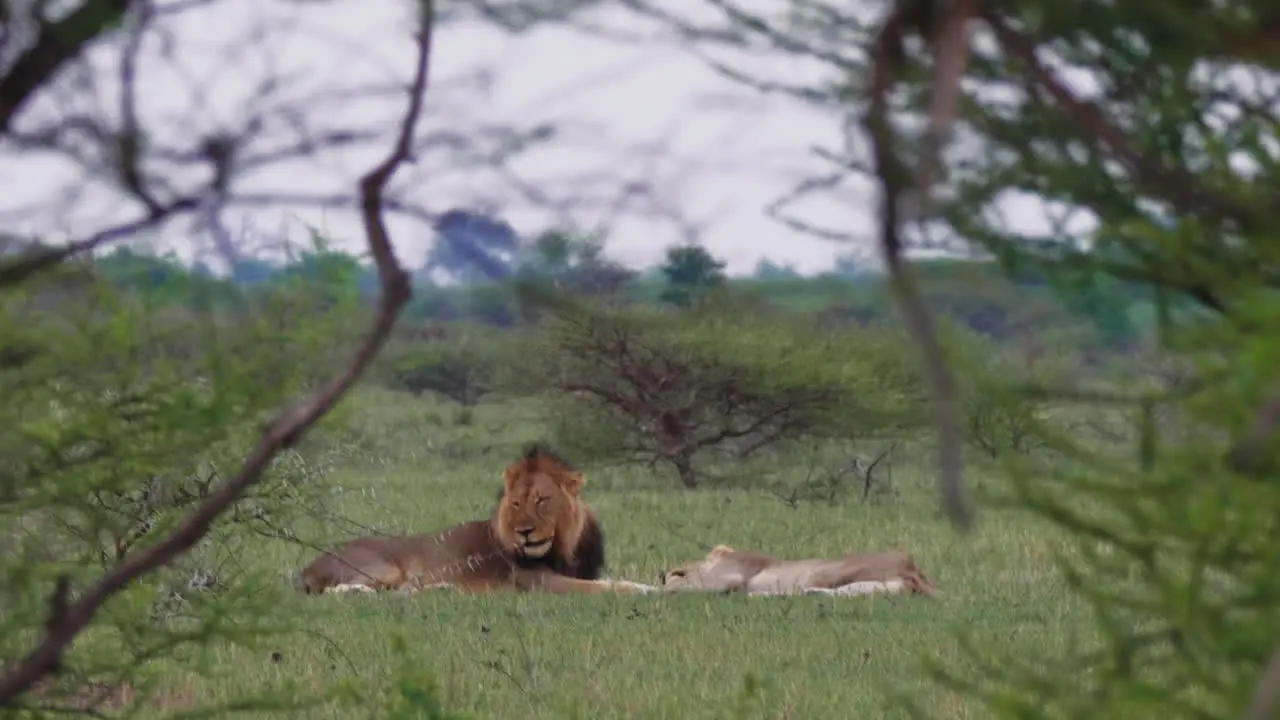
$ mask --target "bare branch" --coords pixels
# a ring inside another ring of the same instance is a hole
[[[934,65],[933,86],[924,146],[917,170],[913,197],[915,208],[914,217],[905,217],[900,220],[905,224],[923,216],[929,209],[931,190],[941,170],[941,154],[951,135],[959,104],[961,78],[965,75],[970,53],[969,30],[970,22],[978,11],[979,0],[957,0],[942,23],[934,42]]]
[[[151,0],[144,0],[136,6],[134,22],[122,53],[119,71],[121,87],[120,98],[121,127],[117,137],[118,169],[123,185],[142,202],[150,214],[155,215],[162,208],[146,185],[140,165],[141,136],[139,127],[136,97],[136,73],[138,57],[143,39],[152,17]]]
[[[1267,720],[1273,717],[1277,702],[1280,698],[1280,645],[1273,652],[1267,665],[1263,671],[1254,690],[1247,710],[1244,716],[1244,720]]]
[[[884,460],[892,455],[898,446],[898,441],[895,441],[885,449],[869,464],[864,473],[864,478],[863,493],[862,497],[864,501],[869,497],[873,482],[873,473],[876,467]]]
[[[385,159],[360,181],[362,219],[371,255],[377,264],[382,293],[374,323],[348,366],[291,409],[285,409],[267,426],[261,439],[247,457],[238,473],[220,484],[162,541],[125,559],[65,607],[65,611],[53,613],[48,628],[33,650],[0,674],[0,705],[8,705],[56,668],[76,636],[88,626],[104,603],[137,579],[171,562],[198,543],[209,531],[215,521],[235,503],[245,490],[254,485],[277,453],[297,442],[303,434],[338,402],[380,350],[400,312],[412,295],[409,277],[398,262],[382,217],[381,199],[386,185],[399,166],[411,160],[409,154],[427,86],[435,16],[433,0],[423,0],[416,69],[407,108],[404,114],[395,146]]]
[[[850,174],[848,170],[842,169],[831,174],[805,179],[788,193],[767,205],[764,212],[767,216],[794,230],[826,240],[838,242],[858,242],[864,239],[860,235],[844,230],[822,227],[785,213],[788,206],[817,191],[831,190],[840,186]]]
[[[50,609],[48,618],[46,622],[46,630],[51,633],[58,627],[65,623],[70,593],[70,585],[69,578],[64,575],[57,578],[54,590],[50,598]]]
[[[106,28],[114,26],[121,20],[131,4],[131,0],[90,0],[58,22],[39,22],[39,32],[32,47],[20,56],[0,80],[0,135],[7,132],[14,117],[39,88],[47,84],[67,63],[80,55],[88,44],[100,37]]]
[[[872,48],[872,78],[869,90],[869,103],[864,122],[874,148],[875,170],[881,186],[880,246],[889,277],[890,288],[901,311],[908,331],[920,351],[932,398],[938,441],[939,467],[939,486],[944,511],[958,528],[965,530],[971,526],[972,518],[963,489],[963,458],[954,379],[945,361],[932,317],[919,292],[903,257],[901,198],[910,181],[910,174],[898,157],[894,146],[895,138],[888,116],[888,97],[903,62],[903,40],[911,19],[908,13],[918,10],[913,3],[903,2],[885,20]],[[936,100],[932,105],[945,107],[945,103]],[[935,98],[942,92],[935,86]]]
[[[98,247],[133,235],[143,230],[153,227],[171,216],[196,209],[200,204],[197,197],[183,197],[142,217],[101,231],[87,238],[55,248],[40,248],[24,253],[15,259],[0,265],[0,287],[20,282],[40,271],[81,253],[88,252]]]

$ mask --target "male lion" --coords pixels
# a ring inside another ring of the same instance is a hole
[[[507,590],[540,590],[554,593],[649,592],[658,589],[637,583],[599,579],[605,562],[604,536],[596,517],[578,495],[585,477],[547,449],[535,444],[504,471],[504,484],[490,519],[465,523],[442,532],[401,536],[356,538],[316,558],[298,575],[300,588],[310,594],[324,591],[401,589],[414,590],[430,587],[451,587],[470,594]]]
[[[916,566],[908,554],[896,551],[851,555],[834,559],[786,560],[734,549],[720,544],[710,551],[704,560],[688,564],[662,574],[660,582],[664,590],[699,590],[744,591],[749,595],[779,595],[814,594],[849,596],[910,592],[939,597],[940,592]]]

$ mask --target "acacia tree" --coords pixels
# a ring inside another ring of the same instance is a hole
[[[590,452],[670,467],[686,489],[699,486],[701,459],[718,451],[742,459],[787,440],[854,433],[861,439],[911,430],[921,417],[918,379],[900,363],[900,345],[895,338],[864,330],[856,335],[823,333],[795,318],[758,316],[748,321],[732,299],[680,313],[647,309],[589,309],[560,302],[537,328],[547,351],[533,354],[542,364],[534,370],[525,367],[525,380],[553,393],[552,422],[559,427],[560,442]],[[840,360],[856,345],[855,360]]]
[[[912,242],[944,242],[994,255],[1007,270],[1081,271],[1149,288],[1162,353],[1195,367],[1194,378],[1178,387],[1105,392],[1039,388],[1059,401],[1097,401],[1129,409],[1138,446],[1128,463],[1064,437],[1054,440],[1070,461],[1055,468],[1055,483],[1037,473],[1014,473],[1022,502],[1077,537],[1082,560],[1062,563],[1067,577],[1092,606],[1102,633],[1088,654],[1000,660],[974,647],[963,671],[942,673],[946,681],[983,699],[1002,717],[1273,717],[1280,694],[1280,587],[1271,568],[1280,551],[1280,485],[1272,482],[1280,465],[1276,428],[1280,413],[1280,323],[1274,310],[1280,278],[1272,214],[1280,181],[1280,111],[1275,94],[1280,76],[1279,10],[1263,0],[1230,0],[1207,7],[1193,3],[1034,2],[1011,5],[968,0],[894,1],[876,18],[834,3],[798,1],[771,16],[740,3],[716,2],[727,23],[698,24],[637,0],[631,5],[669,21],[692,40],[801,56],[829,70],[819,86],[769,82],[721,65],[726,75],[825,107],[846,129],[846,146],[822,152],[833,172],[805,184],[794,197],[839,186],[849,176],[871,177],[879,191],[877,235],[896,299],[928,370],[937,418],[944,507],[963,525],[969,515],[963,496],[954,383],[905,255]],[[1041,233],[1011,224],[1003,201],[1014,193],[1038,195],[1051,230]],[[1162,443],[1156,410],[1170,405],[1201,428],[1196,443]],[[1095,516],[1080,511],[1085,498],[1116,512]]]
[[[423,332],[391,343],[379,362],[387,365],[387,380],[390,385],[418,394],[433,392],[466,407],[474,406],[494,391],[501,364],[507,359],[508,331],[492,330],[483,326],[455,327],[435,326],[426,338]]]

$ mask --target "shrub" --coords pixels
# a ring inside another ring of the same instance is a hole
[[[697,458],[709,452],[728,452],[741,459],[780,441],[793,438],[894,435],[915,428],[925,419],[920,384],[897,336],[869,331],[838,334],[820,332],[811,322],[789,313],[759,314],[749,320],[728,297],[722,302],[708,302],[686,313],[646,309],[606,310],[563,306],[542,323],[538,348],[528,356],[528,381],[553,393],[547,411],[561,443],[588,453],[668,465],[686,488],[698,486]]]
[[[477,327],[455,326],[444,330],[444,337],[425,340],[403,340],[388,348],[382,362],[387,369],[383,374],[389,387],[419,394],[431,392],[450,399],[466,407],[473,406],[494,390],[499,371],[506,358],[506,332]]]
[[[24,348],[0,369],[0,538],[0,666],[8,667],[29,649],[30,636],[48,621],[51,586],[83,586],[164,538],[216,485],[218,476],[235,472],[267,413],[309,381],[304,373],[326,340],[324,316],[284,323],[266,313],[223,318],[210,313],[160,314],[135,294],[119,291],[93,278],[84,278],[51,301],[43,283],[29,283],[0,297],[0,346]],[[276,460],[250,494],[217,521],[205,541],[174,565],[141,578],[124,591],[63,660],[60,684],[48,687],[41,700],[58,705],[60,691],[70,703],[81,686],[131,676],[138,667],[216,636],[250,640],[271,618],[266,598],[246,591],[254,578],[233,576],[228,560],[243,550],[239,543],[267,528],[287,527],[315,485],[302,484],[287,462]],[[253,618],[232,629],[224,617]]]
[[[962,432],[967,443],[992,460],[1010,453],[1025,455],[1045,447],[1042,422],[1043,402],[1026,386],[1034,381],[1046,379],[1052,375],[1051,364],[1038,367],[1015,361],[1016,352],[1000,347],[971,329],[942,321],[950,362],[956,373]]]

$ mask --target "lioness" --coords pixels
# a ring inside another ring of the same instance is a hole
[[[490,519],[462,524],[442,532],[401,536],[357,538],[317,557],[299,574],[298,583],[306,593],[347,590],[420,589],[428,587],[451,587],[470,594],[506,590],[540,590],[554,593],[649,592],[658,588],[626,581],[599,579],[605,562],[604,536],[596,517],[578,495],[585,477],[547,449],[535,444],[504,471],[504,484]]]
[[[744,591],[749,595],[773,595],[816,594],[850,596],[880,593],[897,594],[905,591],[939,597],[939,591],[916,566],[908,554],[896,551],[849,555],[841,558],[786,560],[733,549],[725,544],[712,549],[703,561],[691,563],[662,574],[660,580],[664,590],[699,590]]]

